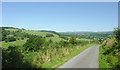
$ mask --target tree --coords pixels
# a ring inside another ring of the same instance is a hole
[[[20,50],[19,48],[18,50],[18,46],[9,46],[8,49],[2,49],[2,55],[3,53],[2,58],[2,67],[5,68],[17,68],[22,67],[23,60],[23,56],[21,51]]]
[[[9,42],[16,41],[16,38],[12,37],[8,37],[7,40]]]
[[[53,42],[50,38],[49,43],[53,43]]]
[[[54,37],[54,35],[50,34],[46,34],[46,37]]]
[[[24,45],[23,45],[25,48],[25,50],[32,51],[36,51],[43,48],[41,47],[45,44],[46,40],[45,38],[35,37],[36,38],[32,37],[31,38],[30,37]]]
[[[62,40],[58,43],[61,45],[65,47],[66,46],[69,44],[67,41]]]
[[[23,36],[21,39],[22,40],[24,40]]]
[[[119,49],[119,53],[120,51],[120,27],[119,29],[120,25],[119,27],[115,29],[114,34],[115,32],[115,37],[117,41],[116,42],[116,49]]]
[[[72,36],[69,41],[70,43],[74,45],[77,44],[77,41],[75,36]]]
[[[116,36],[116,40],[119,41],[120,39],[120,27],[119,29],[120,25],[118,28],[116,28],[114,32]]]

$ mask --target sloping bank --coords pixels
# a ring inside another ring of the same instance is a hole
[[[99,62],[100,68],[113,68],[113,70],[117,68],[118,68],[119,64],[118,59],[118,47],[116,46],[116,42],[115,38],[110,38],[106,40],[105,40],[100,47],[99,52],[100,52],[99,57]]]
[[[79,54],[88,48],[95,45],[99,45],[97,44],[86,44],[88,45],[80,46],[75,46],[77,47],[73,49],[72,53],[67,54],[65,57],[61,58],[59,58],[53,62],[48,63],[50,64],[44,65],[43,69],[44,68],[57,68],[62,65],[69,60],[75,56]],[[66,54],[66,53],[65,52],[65,54]]]

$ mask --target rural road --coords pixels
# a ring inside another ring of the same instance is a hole
[[[59,68],[99,68],[99,63],[98,59],[99,55],[99,46],[95,46],[97,45],[93,46],[92,46],[87,49],[78,55],[74,57],[64,64],[57,69],[59,70]]]

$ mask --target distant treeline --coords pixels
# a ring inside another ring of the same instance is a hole
[[[68,35],[76,36],[77,38],[81,38],[92,39],[96,38],[97,39],[101,38],[104,39],[109,37],[109,35],[114,35],[113,31],[108,31],[110,32],[61,32],[61,34]]]

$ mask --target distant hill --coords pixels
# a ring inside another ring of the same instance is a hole
[[[69,34],[67,35],[74,34],[82,34],[95,33],[108,33],[113,34],[113,31],[108,31],[98,32],[94,32],[84,31],[81,31],[77,32],[60,32],[58,33],[65,34]]]
[[[106,38],[110,35],[114,35],[113,31],[109,31],[99,32],[95,32],[83,31],[84,32],[80,31],[82,32],[60,32],[60,34],[69,35],[76,36],[78,38],[84,38],[88,39],[101,38]]]

